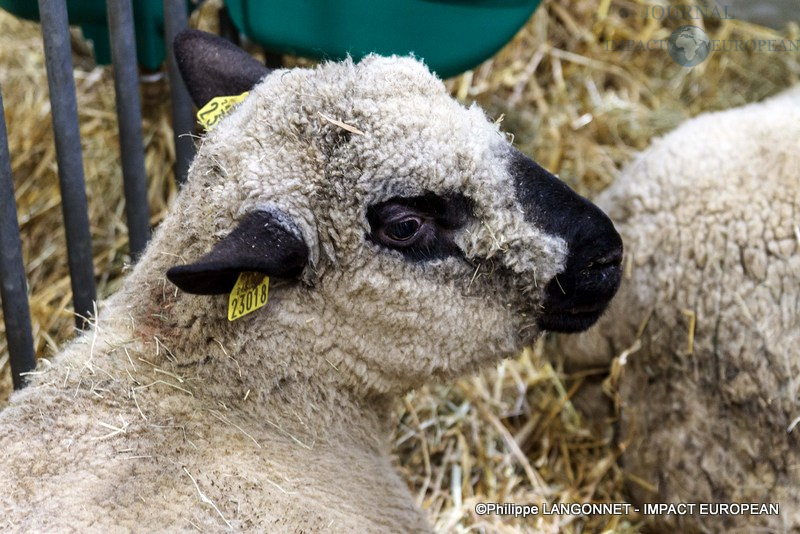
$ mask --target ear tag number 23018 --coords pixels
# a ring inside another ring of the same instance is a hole
[[[228,321],[234,321],[264,306],[267,302],[268,296],[269,277],[260,273],[246,272],[242,272],[239,276],[229,296],[228,305]]]

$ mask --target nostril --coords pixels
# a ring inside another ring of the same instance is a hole
[[[623,252],[621,247],[617,247],[612,250],[594,259],[587,264],[587,269],[604,269],[608,267],[618,266],[622,263]]]
[[[545,292],[544,313],[538,323],[543,329],[566,332],[575,332],[584,330],[593,324],[606,308],[607,304],[618,290],[622,277],[622,268],[623,246],[615,233],[616,238],[615,242],[608,243],[584,241],[585,245],[572,253],[567,262],[565,269],[549,282]]]

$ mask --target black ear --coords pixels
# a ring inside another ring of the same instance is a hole
[[[198,108],[201,108],[213,98],[220,96],[235,96],[249,90],[268,74],[270,70],[244,51],[224,39],[209,33],[191,29],[180,31],[174,41],[174,52],[176,61],[186,86]]]
[[[276,277],[291,278],[299,276],[308,262],[308,250],[302,238],[296,233],[286,228],[273,213],[262,211],[248,213],[233,231],[214,246],[210,252],[193,263],[174,267],[167,271],[167,278],[185,292],[201,295],[225,294],[231,291],[240,273],[245,272],[256,272]]]

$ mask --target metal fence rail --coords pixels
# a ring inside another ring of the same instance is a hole
[[[195,148],[193,140],[190,134],[194,131],[195,121],[192,102],[176,63],[173,51],[173,44],[175,36],[189,24],[184,0],[164,0],[165,36],[168,51],[167,56],[172,103],[172,116],[176,157],[175,166],[175,174],[178,184],[182,185],[186,180],[189,166],[194,156]]]
[[[96,293],[91,236],[89,222],[66,0],[38,0],[50,97],[69,268],[77,328],[84,329],[94,311]],[[131,258],[136,259],[144,249],[150,235],[138,70],[132,0],[106,0],[113,66],[125,200]],[[2,98],[0,94],[0,290],[14,389],[25,386],[25,373],[34,369],[36,365],[26,281]],[[176,146],[176,179],[182,184],[194,153],[194,146],[190,134],[194,127],[192,103],[174,63],[171,44],[175,34],[187,26],[186,0],[164,0],[166,33],[173,103],[173,124]]]
[[[56,148],[56,155],[62,201],[62,209],[67,239],[67,251],[77,328],[84,329],[88,318],[93,312],[96,297],[91,238],[88,215],[75,88],[66,2],[62,0],[38,0],[44,44],[46,66]]]
[[[0,296],[4,316],[10,363],[12,371],[14,389],[20,389],[24,384],[24,373],[33,370],[36,364],[31,329],[30,311],[27,294],[27,286],[22,254],[10,160],[2,94],[0,94]]]
[[[133,9],[131,0],[107,0],[107,8],[114,76],[124,190],[131,258],[137,258],[144,249],[149,237],[149,214],[147,198],[147,180],[145,171],[144,152],[141,121],[141,111]]]

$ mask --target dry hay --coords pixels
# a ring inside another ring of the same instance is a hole
[[[477,100],[514,135],[516,144],[585,195],[593,195],[613,181],[621,166],[653,137],[671,129],[687,117],[764,98],[797,81],[800,69],[797,52],[715,52],[702,65],[689,69],[674,64],[666,52],[609,51],[605,41],[665,39],[678,25],[701,22],[711,39],[800,39],[796,24],[782,33],[736,20],[685,21],[621,17],[622,9],[640,16],[646,4],[630,1],[546,0],[528,24],[503,51],[477,69],[447,82],[454,94],[465,101]],[[587,379],[599,379],[608,371],[600,368],[595,376],[566,376],[541,342],[514,361],[503,362],[496,370],[446,386],[424,388],[410,394],[397,408],[399,423],[394,439],[400,467],[422,506],[431,511],[439,531],[526,532],[637,532],[643,527],[641,516],[539,516],[524,518],[497,515],[477,516],[474,506],[479,502],[531,504],[624,502],[623,475],[615,464],[620,450],[611,440],[613,420],[604,427],[589,429],[569,401]],[[31,304],[37,355],[48,358],[73,334],[70,291],[41,41],[37,26],[0,13],[0,86],[3,92]],[[76,78],[97,280],[101,298],[116,289],[128,262],[112,79],[108,69],[94,67],[86,57],[76,57]],[[173,156],[166,83],[162,79],[143,84],[144,126],[151,223],[158,224],[175,192],[172,170]],[[3,397],[10,385],[4,337],[0,337]]]
[[[38,24],[17,20],[0,10],[0,84],[3,94],[19,220],[28,280],[35,345],[38,357],[53,355],[62,343],[73,335],[74,327],[60,199],[42,42]],[[121,275],[130,260],[128,253],[113,83],[109,68],[95,67],[90,58],[76,51],[74,62],[76,87],[96,279],[99,297],[110,294],[119,284]],[[175,191],[172,169],[173,154],[166,84],[162,80],[144,85],[143,97],[146,168],[150,180],[148,196],[152,214],[151,223],[158,224]],[[3,357],[3,383],[6,388],[10,384],[6,357]],[[5,339],[3,335],[0,350],[5,355]]]

